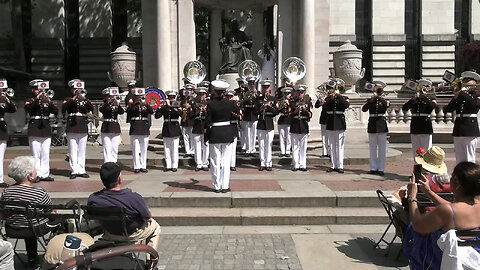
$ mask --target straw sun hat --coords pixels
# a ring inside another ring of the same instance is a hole
[[[417,149],[417,157],[416,155],[415,160],[418,164],[422,164],[422,168],[430,172],[438,174],[447,174],[447,167],[444,161],[445,157],[445,153],[443,149],[437,146],[433,146],[427,151],[421,148]]]

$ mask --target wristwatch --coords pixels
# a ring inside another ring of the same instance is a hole
[[[418,201],[416,197],[412,197],[414,198],[408,198],[408,201],[411,202],[417,202],[418,204]]]

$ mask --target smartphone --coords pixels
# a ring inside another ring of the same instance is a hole
[[[418,183],[421,178],[422,170],[422,164],[415,164],[413,168],[413,171],[415,178],[416,183]]]

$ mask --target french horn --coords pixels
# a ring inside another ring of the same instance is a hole
[[[294,83],[300,80],[305,76],[306,72],[306,66],[304,62],[304,61],[297,57],[290,57],[284,61],[283,66],[283,73],[290,81],[290,82]]]
[[[255,77],[256,81],[260,78],[261,74],[261,71],[259,66],[255,61],[251,60],[245,60],[239,65],[238,69],[238,73],[239,77],[245,80],[250,77]]]
[[[186,63],[183,70],[184,76],[189,82],[196,85],[203,81],[206,76],[206,70],[205,66],[199,61],[195,60],[194,61],[190,61]]]

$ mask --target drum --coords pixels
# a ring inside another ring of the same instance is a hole
[[[146,104],[149,104],[153,109],[155,112],[162,104],[162,102],[166,100],[166,96],[164,92],[162,90],[155,88],[151,87],[146,89],[145,93],[146,101],[145,99]]]

